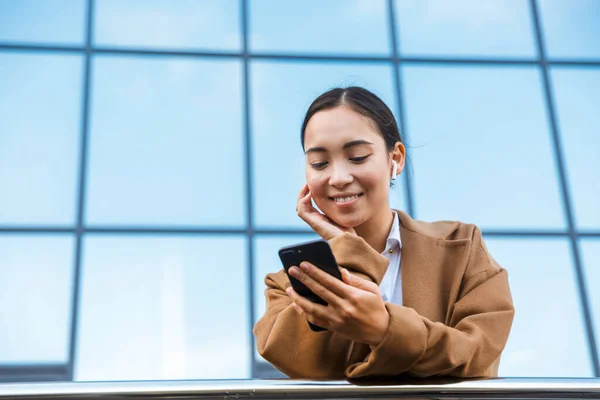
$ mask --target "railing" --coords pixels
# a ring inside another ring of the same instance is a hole
[[[0,400],[15,399],[27,400],[40,399],[77,399],[84,398],[89,400],[133,398],[137,399],[214,398],[238,399],[289,398],[305,399],[342,398],[399,398],[422,399],[481,399],[485,398],[506,399],[572,399],[577,398],[600,399],[600,379],[504,379],[459,381],[439,380],[423,380],[378,382],[312,381],[281,380],[186,381],[95,382],[42,383],[32,384],[0,384]]]

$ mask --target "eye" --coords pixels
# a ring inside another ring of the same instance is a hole
[[[354,163],[361,163],[365,161],[370,155],[366,155],[368,156],[357,157],[353,157],[349,158],[350,161]]]
[[[329,162],[317,162],[319,163],[314,163],[310,164],[312,168],[319,170],[320,170],[326,167],[328,163]]]

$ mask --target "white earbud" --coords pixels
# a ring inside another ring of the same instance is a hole
[[[398,165],[395,161],[391,161],[393,162],[393,169],[391,179],[395,181],[397,173]]]

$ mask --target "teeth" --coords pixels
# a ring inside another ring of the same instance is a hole
[[[351,201],[359,197],[358,195],[353,195],[355,196],[343,197],[334,197],[334,201],[340,203],[350,202]]]

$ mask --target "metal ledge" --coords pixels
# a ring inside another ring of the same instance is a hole
[[[454,399],[465,398],[528,399],[551,398],[572,399],[577,398],[600,399],[600,379],[507,379],[456,381],[431,380],[376,382],[351,383],[344,381],[304,381],[284,379],[280,380],[234,380],[212,381],[165,381],[50,383],[26,384],[0,384],[0,399],[108,399],[139,398],[165,399],[184,398],[250,398],[254,399],[269,398],[291,398],[306,399],[339,398],[375,398]]]

